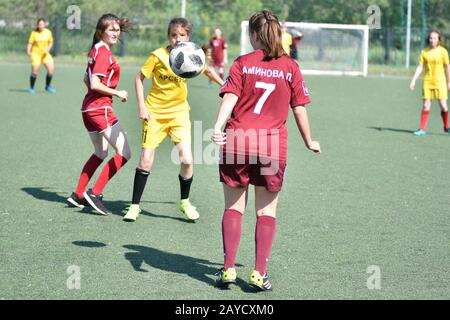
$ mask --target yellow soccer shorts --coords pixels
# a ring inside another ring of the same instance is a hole
[[[433,100],[435,99],[440,100],[444,100],[448,99],[448,89],[445,81],[437,86],[433,86],[433,87],[426,85],[423,86],[423,91],[422,98],[425,100]]]
[[[191,124],[188,110],[179,112],[173,117],[165,119],[157,118],[150,116],[150,121],[143,121],[142,138],[142,148],[157,148],[168,135],[174,144],[183,143],[191,144]]]
[[[33,66],[39,65],[42,64],[46,64],[54,61],[51,55],[52,54],[44,54],[32,53],[31,56],[31,62]]]

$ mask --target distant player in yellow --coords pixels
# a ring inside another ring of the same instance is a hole
[[[180,199],[179,210],[190,220],[194,221],[199,218],[199,214],[194,206],[190,203],[189,198],[190,187],[193,179],[193,158],[191,148],[191,124],[189,114],[190,107],[187,100],[188,93],[186,80],[176,75],[171,69],[169,63],[169,55],[171,50],[178,42],[189,41],[191,33],[191,24],[186,18],[175,18],[170,21],[168,28],[168,46],[160,48],[152,52],[135,79],[136,91],[139,110],[139,116],[142,120],[142,151],[140,160],[136,169],[133,188],[132,202],[124,217],[124,221],[135,221],[141,211],[139,205],[154,159],[155,150],[168,135],[177,148],[180,160],[179,182],[180,186]],[[206,67],[202,73],[220,85],[224,84],[223,80],[210,68]],[[152,85],[145,101],[143,80],[152,77]]]
[[[441,40],[441,35],[439,31],[433,30],[428,37],[428,48],[421,51],[420,60],[419,64],[411,81],[409,89],[414,90],[416,81],[422,72],[425,65],[425,74],[423,80],[423,91],[422,95],[423,101],[423,106],[419,130],[415,131],[413,135],[420,136],[426,135],[426,127],[432,100],[438,99],[441,110],[441,114],[444,126],[444,131],[449,133],[448,112],[447,100],[450,89],[450,75],[449,56],[447,51],[444,47],[440,46]]]
[[[287,27],[285,23],[282,23],[281,29],[282,31],[282,44],[284,51],[288,54],[286,55],[290,56],[290,48],[293,42],[292,35],[287,31]]]
[[[56,92],[54,88],[50,86],[55,67],[54,66],[54,62],[50,52],[53,46],[53,37],[51,31],[45,27],[45,20],[41,18],[37,22],[37,28],[31,32],[28,42],[27,49],[27,53],[31,58],[32,70],[30,78],[30,87],[28,91],[30,93],[36,93],[34,88],[40,65],[44,64],[47,70],[46,85],[46,91],[50,93],[54,93]]]

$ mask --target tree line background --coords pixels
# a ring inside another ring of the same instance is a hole
[[[156,48],[166,43],[167,24],[170,18],[181,15],[181,0],[105,0],[101,1],[83,0],[0,0],[0,53],[11,53],[24,52],[29,33],[34,27],[38,18],[43,17],[49,21],[49,27],[60,41],[55,46],[55,53],[63,55],[83,55],[89,51],[96,22],[101,14],[110,12],[130,19],[133,25],[132,30],[124,37],[122,45],[117,48],[119,55],[144,56]],[[406,25],[406,0],[216,0],[186,0],[186,15],[194,25],[193,40],[199,43],[206,43],[216,27],[220,27],[230,46],[230,53],[232,57],[239,54],[240,32],[240,21],[247,20],[256,10],[270,9],[283,21],[329,23],[346,24],[366,24],[370,15],[366,9],[371,5],[377,5],[381,11],[380,29],[370,29],[369,64],[404,64],[404,56]],[[448,0],[413,0],[412,23],[412,64],[417,61],[417,53],[425,44],[426,36],[431,29],[439,29],[443,34],[443,45],[450,48],[450,4]],[[80,29],[67,30],[66,22],[70,15],[66,9],[73,4],[80,8]]]

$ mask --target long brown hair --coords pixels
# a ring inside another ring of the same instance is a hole
[[[428,35],[427,39],[427,43],[430,47],[431,42],[430,44],[430,37],[432,33],[436,33],[438,36],[438,47],[441,43],[441,32],[437,30],[432,30]]]
[[[127,18],[120,18],[113,14],[109,13],[101,16],[97,23],[95,32],[93,38],[91,49],[95,46],[95,44],[101,40],[106,29],[107,29],[111,22],[115,22],[119,25],[121,32],[126,32],[131,28],[131,24]]]
[[[255,13],[249,20],[249,29],[250,37],[255,32],[259,40],[263,46],[263,49],[265,53],[265,58],[271,59],[272,58],[277,58],[285,54],[282,44],[282,32],[280,24],[278,18],[271,11],[265,10]]]
[[[35,31],[39,32],[39,27],[38,26],[41,21],[43,21],[45,24],[46,20],[44,18],[40,18],[37,20],[36,27]]]
[[[179,25],[180,26],[184,29],[186,30],[188,36],[190,37],[191,35],[192,29],[192,25],[188,19],[181,17],[175,17],[174,19],[173,17],[169,23],[167,31],[167,35],[170,36],[170,34],[172,27]]]

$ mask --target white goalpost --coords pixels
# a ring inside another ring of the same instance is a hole
[[[367,76],[368,66],[369,29],[367,25],[354,25],[332,24],[293,22],[285,22],[289,33],[294,37],[301,33],[303,36],[299,42],[297,48],[297,58],[303,74],[326,75],[363,76]],[[248,25],[248,21],[242,21],[241,26],[241,55],[253,51],[249,40]]]

